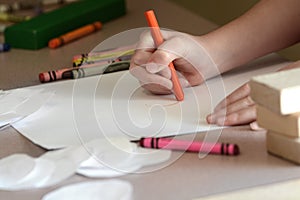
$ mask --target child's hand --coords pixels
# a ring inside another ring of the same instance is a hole
[[[250,123],[252,129],[256,130],[260,128],[259,127],[256,122],[256,113],[255,102],[251,99],[250,94],[250,88],[248,82],[237,89],[229,95],[216,106],[213,113],[207,116],[207,122],[211,124],[224,125],[237,125],[246,124]],[[300,67],[300,61],[297,61],[286,66],[279,70],[279,71],[283,70],[287,70]]]
[[[187,87],[201,84],[203,81],[211,77],[219,74],[219,71],[204,48],[200,43],[200,37],[197,37],[178,32],[170,31],[161,31],[165,41],[156,49],[152,38],[150,32],[146,32],[142,35],[135,54],[134,55],[131,60],[130,72],[139,80],[142,86],[151,92],[157,94],[168,94],[172,92],[173,84],[172,86],[171,75],[168,64],[173,61],[175,67],[182,87]]]
[[[250,95],[250,88],[248,84],[248,83],[243,85],[237,89],[229,95],[216,106],[213,113],[207,116],[207,122],[211,124],[224,125],[226,126],[231,125],[236,125],[247,124],[255,121],[256,119],[256,110],[254,101],[253,101],[249,95]]]

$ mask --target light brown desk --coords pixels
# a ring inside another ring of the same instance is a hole
[[[119,178],[128,181],[134,186],[134,199],[190,199],[204,196],[277,181],[300,177],[300,168],[291,163],[267,154],[265,146],[265,131],[255,132],[251,131],[247,125],[224,129],[220,139],[239,144],[241,148],[241,155],[236,157],[217,156],[211,155],[199,160],[198,154],[186,153],[171,165],[155,172],[140,174],[131,174]],[[124,16],[105,24],[101,31],[52,51],[47,48],[36,51],[30,51],[18,49],[12,49],[9,53],[0,53],[0,89],[10,89],[40,84],[37,76],[39,72],[62,68],[70,65],[72,56],[76,54],[88,52],[105,39],[120,32],[133,28],[137,28],[147,26],[142,12],[151,8],[155,9],[161,26],[167,28],[188,32],[194,34],[202,34],[214,29],[216,25],[178,6],[166,1],[151,1],[127,0],[128,13]],[[12,128],[7,128],[0,131],[0,158],[19,152],[35,156],[41,155],[45,150],[33,144]],[[90,179],[75,175],[69,179],[56,186],[48,188],[14,192],[0,191],[0,199],[26,199],[31,200],[40,199],[45,194],[54,189],[67,184],[83,181]],[[285,61],[273,54],[262,64],[267,65],[277,65]],[[174,151],[173,156],[178,154]],[[239,73],[239,71],[234,71],[233,73]],[[276,174],[281,174],[278,178]]]

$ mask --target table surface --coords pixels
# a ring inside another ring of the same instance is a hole
[[[251,131],[248,126],[237,126],[223,129],[220,140],[239,144],[241,148],[241,155],[235,157],[210,155],[200,159],[196,153],[185,153],[168,166],[152,172],[137,174],[131,174],[120,177],[120,179],[129,181],[134,187],[133,199],[190,199],[228,191],[300,177],[300,169],[294,164],[268,154],[265,147],[265,131]],[[13,49],[9,52],[0,54],[0,89],[4,90],[40,84],[37,75],[41,72],[70,66],[72,56],[77,54],[91,51],[96,45],[113,35],[134,28],[145,27],[144,11],[151,8],[155,9],[161,26],[167,28],[197,34],[203,34],[216,28],[217,26],[193,13],[167,1],[149,1],[127,0],[127,14],[104,25],[103,30],[54,50],[44,48],[36,51]],[[12,128],[9,127],[0,131],[0,158],[16,153],[26,153],[32,156],[40,156],[45,150],[32,143]],[[92,180],[78,175],[74,176],[55,186],[47,188],[12,192],[0,191],[0,199],[41,199],[42,196],[58,187],[72,183],[88,180]],[[266,62],[275,66],[286,61],[273,54]],[[172,156],[176,157],[180,154],[173,151]],[[217,131],[212,131],[208,134],[215,134]]]

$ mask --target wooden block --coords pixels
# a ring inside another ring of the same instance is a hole
[[[256,106],[257,114],[257,121],[260,127],[277,132],[278,133],[291,137],[300,137],[300,113],[296,113],[288,115],[281,115],[277,113],[273,112],[266,108],[259,105]]]
[[[300,112],[300,68],[296,68],[298,69],[293,69],[262,75],[254,77],[250,80],[250,84],[251,90],[250,95],[253,100],[257,103],[273,111],[284,115],[293,113]]]
[[[300,164],[300,138],[293,138],[286,136],[280,134],[273,131],[268,130],[266,140],[266,144],[268,152],[293,162]]]

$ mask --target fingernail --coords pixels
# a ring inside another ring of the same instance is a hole
[[[181,86],[185,88],[190,87],[190,83],[185,79],[181,78],[180,79]]]
[[[251,130],[257,131],[262,130],[264,130],[264,128],[262,128],[258,125],[257,121],[253,121],[255,122],[250,123],[250,126]]]
[[[161,65],[158,65],[158,64],[151,62],[153,63],[147,63],[146,66],[146,70],[150,73],[156,73],[160,71],[165,67]]]
[[[209,114],[206,119],[208,120],[206,121],[210,124],[213,124],[215,122],[214,119],[214,115],[213,114]]]

